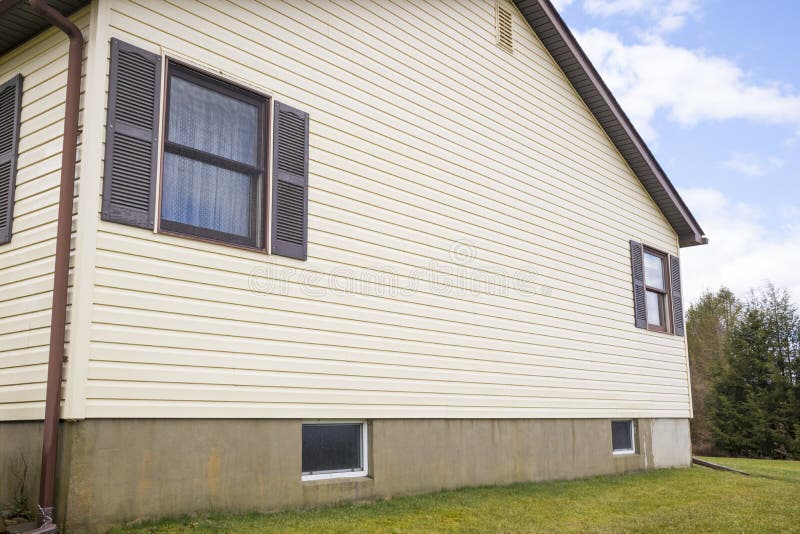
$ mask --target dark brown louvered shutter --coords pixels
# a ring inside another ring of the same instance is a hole
[[[161,77],[161,57],[115,39],[111,40],[110,78],[102,216],[106,220],[150,229],[154,227],[154,207],[156,176]]]
[[[682,303],[681,275],[680,272],[680,261],[678,257],[669,255],[670,283],[671,298],[672,302],[674,334],[680,336],[685,336],[684,321],[684,315]]]
[[[631,263],[633,283],[633,296],[634,306],[635,326],[638,328],[647,328],[646,301],[646,297],[644,281],[643,248],[641,243],[630,240],[630,247]]]
[[[275,101],[273,152],[272,216],[271,235],[271,252],[278,255],[305,260],[307,256],[307,225],[309,118],[308,114],[284,104]]]
[[[12,234],[13,211],[19,136],[22,84],[22,76],[18,75],[0,86],[0,245],[10,242]]]

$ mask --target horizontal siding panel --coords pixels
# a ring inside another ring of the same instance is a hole
[[[446,333],[430,333],[369,323],[365,321],[355,322],[326,317],[295,317],[288,313],[283,317],[277,316],[271,323],[250,322],[156,311],[95,305],[94,321],[109,324],[129,325],[152,329],[168,329],[199,334],[203,333],[255,339],[266,337],[270,331],[280,335],[326,339],[344,346],[357,345],[363,337],[367,344],[376,345],[383,343],[394,346],[404,344],[423,347],[433,345],[440,350],[474,349],[483,351],[506,352],[522,355],[527,354],[526,343],[508,340],[506,336],[501,340],[492,340],[491,347],[485,347],[486,343],[478,339]],[[592,342],[591,336],[586,336],[589,341],[579,341],[538,334],[534,334],[528,343],[577,350],[613,350],[620,353],[626,349],[613,346],[609,347]],[[663,349],[657,353],[661,358],[670,359]],[[640,354],[644,357],[650,352],[644,349]],[[273,328],[264,328],[267,324]],[[676,354],[672,359],[679,358]]]
[[[566,318],[528,311],[524,314],[512,311],[504,313],[495,306],[479,307],[475,300],[456,303],[451,299],[436,296],[434,291],[429,298],[417,302],[398,293],[387,303],[387,298],[393,291],[391,285],[373,293],[344,290],[346,281],[341,281],[341,291],[333,287],[265,279],[259,281],[265,290],[254,291],[251,287],[233,288],[206,286],[207,293],[201,298],[195,293],[193,285],[170,279],[167,275],[154,270],[150,276],[132,277],[130,273],[106,272],[100,267],[97,278],[98,286],[104,286],[101,298],[95,302],[113,306],[170,311],[180,314],[207,316],[207,309],[217,316],[252,322],[258,313],[292,312],[298,315],[298,325],[303,325],[304,316],[333,317],[355,322],[367,321],[363,314],[370,313],[368,321],[432,331],[456,329],[459,334],[477,336],[482,333],[491,338],[529,340],[532,334],[547,339],[563,339],[568,333],[562,326],[571,314],[565,314]],[[624,351],[630,348],[630,342],[646,340],[646,333],[635,332],[631,337],[626,330],[610,331],[616,323],[608,321],[603,325],[577,324],[572,328],[574,340],[596,341],[599,347],[609,347],[613,351]],[[659,353],[670,346],[677,353],[681,352],[681,344],[670,337],[665,345],[658,345]],[[595,340],[591,337],[592,332],[600,334]],[[408,291],[413,296],[421,291]]]
[[[449,357],[344,347],[301,344],[271,340],[267,343],[253,348],[260,352],[251,354],[193,347],[181,347],[175,348],[155,345],[155,340],[143,339],[136,346],[129,343],[94,342],[91,350],[99,357],[92,363],[117,364],[138,364],[188,366],[225,370],[270,371],[288,373],[325,373],[336,375],[435,380],[455,382],[476,382],[496,384],[527,385],[541,378],[554,378],[565,377],[582,380],[600,389],[609,389],[603,383],[605,376],[617,383],[623,383],[633,391],[651,391],[651,384],[659,384],[661,379],[674,379],[686,371],[682,366],[671,364],[656,366],[632,360],[620,363],[599,358],[590,359],[588,353],[583,359],[536,354],[526,357],[525,361],[505,362],[483,358]],[[586,371],[598,371],[605,375],[590,375]],[[639,383],[643,376],[646,384]]]
[[[225,288],[231,288],[240,292],[229,297],[220,296],[222,301],[234,298],[232,302],[244,305],[254,300],[241,291],[245,290],[258,297],[271,293],[302,298],[348,302],[342,298],[345,293],[352,303],[365,308],[394,310],[395,302],[402,301],[442,310],[446,313],[459,312],[482,317],[478,321],[484,321],[486,317],[506,318],[516,323],[546,326],[551,319],[562,319],[555,324],[565,331],[574,330],[583,334],[590,330],[582,330],[584,324],[615,328],[619,331],[604,331],[604,335],[626,340],[620,347],[625,348],[630,341],[642,341],[658,347],[683,347],[682,342],[670,336],[660,336],[650,340],[653,334],[624,328],[619,321],[608,321],[608,314],[602,311],[592,314],[592,308],[568,308],[562,301],[538,293],[516,295],[513,287],[503,291],[479,293],[467,287],[454,287],[445,283],[430,283],[430,277],[406,278],[401,270],[381,273],[370,270],[345,269],[342,262],[332,262],[328,267],[315,271],[284,269],[279,266],[268,267],[261,264],[240,265],[240,271],[231,273],[218,269],[201,270],[189,265],[177,265],[165,258],[152,257],[148,258],[126,258],[126,274],[108,273],[118,281],[98,283],[148,292],[160,292],[176,294],[155,278],[160,277],[209,287],[213,291],[219,286],[224,292],[216,291],[216,295],[224,295]],[[115,258],[109,258],[102,250],[98,255],[98,269],[114,265]],[[120,277],[129,276],[134,273],[145,275],[126,282]],[[193,290],[190,286],[177,294],[190,295]],[[564,323],[566,319],[576,324],[570,327]]]
[[[587,402],[583,399],[536,397],[512,397],[496,395],[481,395],[473,393],[461,394],[398,392],[375,390],[361,391],[353,389],[344,390],[265,387],[261,388],[251,387],[200,386],[188,384],[176,384],[140,383],[125,381],[89,381],[87,400],[114,397],[130,400],[167,401],[210,401],[225,402],[234,397],[240,402],[313,404],[392,405],[405,401],[414,406],[437,406],[482,408],[491,407],[502,408],[571,409],[576,412]],[[613,399],[609,400],[591,399],[593,409],[612,409],[633,410],[642,409],[645,405],[662,410],[678,410],[686,400],[661,401],[649,400],[645,401]],[[0,399],[4,395],[0,387]]]
[[[12,368],[5,368],[0,376],[0,387],[7,386],[23,386],[33,384],[37,385],[46,382],[47,370],[47,363],[42,363],[36,365],[20,366]]]
[[[40,345],[38,346],[29,346],[21,349],[11,350],[5,350],[5,346],[0,352],[0,368],[7,369],[24,366],[38,365],[48,362],[48,345]]]
[[[564,398],[606,400],[629,400],[634,397],[661,402],[682,402],[686,392],[685,385],[679,379],[671,381],[662,380],[663,391],[653,392],[652,386],[648,391],[644,385],[632,386],[625,382],[605,381],[583,381],[579,378],[551,377],[530,377],[528,384],[489,383],[479,376],[479,380],[458,381],[445,374],[430,379],[416,374],[412,377],[385,377],[375,374],[375,368],[363,369],[364,375],[360,375],[314,372],[309,368],[304,372],[271,372],[267,370],[253,370],[208,368],[194,367],[189,369],[166,365],[125,364],[95,361],[89,370],[89,379],[97,385],[113,386],[110,382],[120,382],[119,377],[124,373],[124,383],[137,383],[129,387],[138,387],[152,383],[167,386],[171,384],[206,386],[252,387],[253,391],[280,388],[303,390],[383,391],[393,393],[411,392],[425,394],[443,394],[464,395],[465,383],[469,388],[468,396],[473,394],[500,397]]]

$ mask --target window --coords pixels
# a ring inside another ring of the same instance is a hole
[[[198,72],[171,61],[168,68],[161,193],[160,228],[166,231],[255,248],[264,248],[265,209],[266,119],[268,99],[228,83]]]
[[[302,480],[312,480],[328,478],[366,476],[368,471],[367,466],[367,431],[366,424],[361,422],[338,422],[334,423],[306,423],[302,425]]]
[[[635,453],[635,426],[632,420],[614,420],[611,422],[612,436],[612,446],[613,454],[631,454]]]
[[[681,336],[685,335],[681,285],[680,262],[678,257],[648,247],[637,241],[629,241],[633,289],[632,300],[634,316],[634,324],[638,328],[667,333]]]
[[[666,255],[645,248],[643,256],[644,262],[644,276],[646,295],[646,312],[648,329],[666,332],[668,331],[668,312],[669,306]]]
[[[307,260],[308,231],[309,113],[210,74],[206,74],[155,53],[112,38],[111,45],[101,219],[105,221],[262,251],[299,260]],[[2,183],[0,179],[0,244],[2,240]],[[0,116],[4,104],[0,97]]]

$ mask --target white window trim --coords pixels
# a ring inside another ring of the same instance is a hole
[[[611,422],[626,422],[630,423],[630,428],[631,440],[632,448],[628,449],[613,449],[613,442],[612,445],[612,455],[616,456],[625,455],[631,455],[636,453],[636,443],[635,438],[636,436],[635,423],[633,419],[615,419]]]
[[[361,425],[361,461],[362,469],[358,471],[347,471],[331,472],[311,474],[301,474],[301,482],[342,478],[358,478],[368,476],[369,468],[368,461],[369,455],[368,426],[366,421],[360,420],[306,420],[301,424],[317,424],[321,423],[328,424],[357,424]]]

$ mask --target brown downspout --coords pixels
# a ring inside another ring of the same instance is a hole
[[[84,40],[80,28],[43,0],[29,0],[29,4],[41,15],[69,37],[69,46],[60,183],[60,187],[52,305],[48,370],[44,422],[39,501],[43,518],[42,527],[33,532],[45,533],[58,532],[53,522],[60,412],[61,387],[65,348],[65,334],[71,234],[79,120],[79,104]]]

